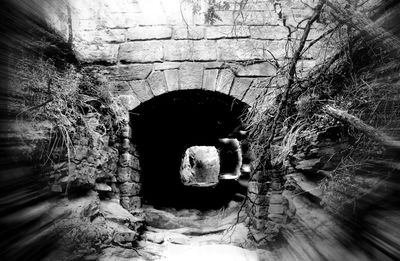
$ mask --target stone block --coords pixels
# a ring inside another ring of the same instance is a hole
[[[217,41],[218,54],[217,55],[219,60],[228,61],[242,61],[254,59],[263,59],[263,43],[261,43],[256,40],[246,39],[242,39],[234,40],[225,39]]]
[[[147,78],[151,72],[153,67],[151,64],[131,64],[127,65],[120,65],[110,70],[110,77],[117,80],[129,81],[134,80],[142,80]]]
[[[216,87],[216,91],[226,94],[229,94],[230,90],[231,89],[234,77],[232,70],[228,69],[222,69],[219,74],[217,81]]]
[[[117,95],[125,95],[132,94],[132,90],[129,84],[125,81],[113,81],[115,82],[110,82],[108,86],[111,93]]]
[[[164,26],[150,26],[142,27],[144,26],[129,28],[127,32],[127,39],[130,40],[148,40],[163,39],[167,39],[171,38],[172,34],[172,31],[170,27]]]
[[[137,183],[131,182],[127,182],[120,184],[119,189],[122,196],[136,196],[140,194],[141,189],[141,185]]]
[[[179,88],[179,70],[165,70],[164,73],[165,78],[167,86],[167,90],[170,91],[178,90]]]
[[[154,96],[150,87],[148,83],[144,80],[139,80],[135,81],[130,81],[129,83],[133,91],[136,95],[140,102],[144,102],[154,97]]]
[[[148,78],[147,81],[149,84],[153,94],[156,96],[160,95],[166,92],[167,92],[167,87],[166,82],[164,77],[164,73],[161,71],[153,71]]]
[[[130,139],[132,135],[132,130],[130,126],[128,125],[126,125],[122,127],[121,132],[121,137],[124,138],[128,138]]]
[[[263,218],[267,217],[268,213],[268,206],[263,206],[257,205],[253,204],[255,205],[250,205],[250,212],[253,217],[260,218],[260,217]]]
[[[135,108],[141,104],[140,100],[133,94],[130,95],[119,95],[117,99],[118,99],[120,104],[127,110],[129,111],[134,109]]]
[[[201,26],[174,26],[173,29],[172,34],[172,38],[176,40],[186,40],[190,39],[195,40],[203,39],[204,37],[205,27]]]
[[[194,63],[183,63],[179,71],[179,83],[180,89],[201,89],[202,85],[203,73],[203,68],[202,64]]]
[[[120,200],[120,204],[126,209],[130,211],[138,209],[142,206],[141,201],[141,197],[137,196],[122,196]]]
[[[240,100],[242,100],[243,97],[246,92],[250,87],[253,81],[253,79],[251,78],[246,78],[236,77],[234,80],[232,87],[230,91],[230,95]]]
[[[216,52],[217,47],[215,41],[202,40],[197,41],[183,40],[176,41],[172,40],[163,42],[164,52],[164,59],[167,61],[187,61],[191,60],[200,61],[208,61],[217,59],[217,50]]]
[[[265,227],[267,221],[266,220],[253,217],[251,220],[251,223],[254,228],[258,230],[263,230]]]
[[[120,166],[125,167],[129,167],[135,169],[140,170],[140,166],[138,158],[127,152],[120,154]]]
[[[141,178],[140,177],[140,172],[137,170],[127,167],[119,167],[117,173],[117,181],[120,182],[140,182]]]
[[[106,62],[106,63],[113,64],[117,62],[118,52],[118,48],[119,48],[117,44],[77,44],[72,47],[75,53],[78,60],[85,63]]]
[[[243,76],[252,77],[252,76],[256,77],[260,77],[275,76],[277,71],[274,65],[271,64],[267,62],[263,63],[259,63],[246,66],[240,66],[237,70],[237,72],[236,72],[238,76]]]
[[[282,25],[283,26],[270,26],[264,25],[266,26],[251,26],[249,27],[250,33],[252,39],[271,40],[286,40],[288,37],[288,29]]]
[[[264,99],[264,94],[266,91],[265,89],[257,88],[250,87],[243,98],[242,101],[246,103],[251,106],[253,105],[258,101],[262,103]]]
[[[219,70],[217,69],[210,69],[208,70],[204,70],[203,81],[202,88],[206,90],[215,91],[218,73]]]
[[[137,42],[132,42],[124,43],[120,45],[119,56],[121,62],[131,63],[138,62],[140,63],[145,62],[160,62],[163,58],[163,47],[161,41],[141,41]]]
[[[234,38],[246,38],[250,37],[250,32],[248,27],[246,26],[239,26],[233,27],[235,26],[210,26],[206,28],[206,38],[209,39],[213,39]]]
[[[281,205],[283,204],[270,204],[268,208],[268,213],[271,214],[283,214],[284,210],[283,206]]]
[[[278,191],[282,190],[282,186],[281,182],[277,180],[273,180],[271,183],[271,189],[274,191]]]
[[[117,181],[122,183],[126,182],[130,182],[131,181],[130,172],[131,169],[127,167],[119,167],[117,171]]]
[[[248,184],[248,192],[260,195],[266,195],[268,191],[268,185],[265,183],[261,183],[253,181],[250,181]]]
[[[217,40],[218,54],[218,59],[225,61],[245,61],[253,59],[274,59],[272,58],[281,59],[286,55],[283,41],[270,41],[266,40],[244,39],[238,39],[234,40],[226,39]]]
[[[130,140],[129,138],[123,138],[121,144],[121,150],[125,152],[129,151],[130,147],[131,147]]]
[[[237,11],[233,12],[233,17],[237,17],[236,22],[237,24],[248,25],[254,25],[258,26],[265,25],[283,25],[282,19],[279,19],[278,15],[275,12],[267,11],[267,9],[263,9],[262,11],[257,10],[253,10]]]
[[[283,196],[281,195],[275,194],[271,194],[270,198],[269,199],[270,204],[282,204],[283,200]]]
[[[276,223],[282,224],[283,222],[284,224],[285,216],[281,214],[280,214],[268,214],[268,219]]]
[[[232,11],[218,11],[214,12],[220,17],[220,20],[217,19],[213,24],[214,26],[225,25],[231,25],[231,26],[235,24],[235,17]],[[205,24],[206,21],[205,21],[204,17],[199,18],[201,19],[197,19],[196,24]]]
[[[79,30],[74,33],[74,41],[77,42],[83,42],[91,44],[116,43],[121,43],[125,41],[125,37],[126,31],[125,29],[108,29],[96,30],[96,28],[91,29],[93,30]]]
[[[249,198],[251,204],[253,203],[257,205],[267,206],[269,203],[269,201],[267,195],[260,195],[252,193],[249,193],[247,194]]]

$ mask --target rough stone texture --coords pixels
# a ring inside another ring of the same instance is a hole
[[[120,166],[125,167],[129,167],[138,170],[140,170],[140,166],[138,158],[135,156],[134,156],[128,152],[126,152],[120,155]]]
[[[166,92],[167,92],[167,87],[166,82],[164,77],[164,73],[160,71],[155,71],[151,73],[147,80],[149,84],[152,91],[152,92],[155,96],[160,95]]]
[[[255,181],[250,181],[248,184],[248,191],[251,193],[261,195],[266,195],[268,190],[268,185],[267,187],[266,183],[259,183]]]
[[[248,27],[246,26],[239,26],[235,27],[231,26],[210,26],[206,28],[206,38],[209,39],[215,39],[232,38],[236,38],[234,39],[241,38],[245,38],[250,37],[250,32]]]
[[[110,69],[110,76],[114,79],[127,81],[136,80],[141,80],[146,79],[152,70],[153,65],[149,64],[130,64],[128,65],[120,65],[117,67]]]
[[[117,173],[117,181],[122,183],[127,182],[140,182],[140,172],[137,170],[127,167],[119,167]]]
[[[132,42],[124,43],[120,45],[119,54],[119,60],[122,62],[133,62],[131,63],[137,62],[141,63],[142,62],[157,62],[163,60],[163,47],[160,41],[142,41],[138,42]]]
[[[125,41],[126,31],[125,29],[112,29],[114,30],[106,29],[104,29],[100,30],[91,30],[79,31],[73,35],[78,40],[92,44],[113,43],[121,43]]]
[[[115,95],[126,95],[133,94],[130,86],[127,82],[123,81],[113,81],[115,82],[110,82],[108,86],[111,93]]]
[[[181,180],[184,185],[191,186],[212,186],[218,183],[218,177],[220,170],[220,165],[219,156],[218,152],[216,148],[212,146],[194,146],[187,149],[182,160],[181,166],[180,170]]]
[[[240,100],[242,100],[246,92],[251,85],[253,81],[253,79],[251,78],[246,78],[236,77],[234,80],[233,85],[230,91],[230,95]]]
[[[265,63],[259,63],[246,66],[240,66],[238,70],[237,71],[237,75],[240,76],[262,76],[260,77],[272,76],[276,75],[276,67],[271,64],[267,62]]]
[[[148,83],[144,80],[139,80],[135,81],[130,81],[129,83],[133,91],[136,95],[140,102],[144,102],[154,97],[154,96],[150,87]]]
[[[273,214],[283,214],[283,209],[284,211],[282,204],[270,204],[268,209],[268,213]]]
[[[117,62],[118,54],[118,50],[119,46],[116,44],[78,44],[73,47],[74,50],[78,59],[83,62],[88,63],[106,62],[107,63],[113,64]]]
[[[204,70],[204,72],[202,88],[206,90],[215,91],[217,79],[219,69],[212,69],[210,70]]]
[[[138,183],[130,182],[124,182],[126,183],[122,183],[119,187],[121,195],[122,196],[136,196],[140,194],[141,187]]]
[[[253,193],[248,193],[248,197],[250,201],[250,204],[254,204],[252,203],[259,205],[268,206],[269,202],[268,197],[265,195],[261,195]]]
[[[269,199],[270,203],[273,204],[281,204],[283,201],[283,196],[281,195],[272,194]]]
[[[120,104],[128,111],[129,111],[135,108],[140,105],[140,101],[135,95],[131,94],[132,95],[119,95],[118,98]]]
[[[152,26],[148,27],[137,27],[129,28],[127,32],[127,39],[130,40],[142,40],[161,39],[166,39],[171,38],[172,34],[172,31],[170,27],[164,26]]]
[[[228,69],[224,69],[220,71],[217,82],[216,87],[216,91],[227,94],[229,94],[232,84],[234,77],[232,70]]]
[[[131,138],[132,132],[132,130],[130,126],[126,124],[126,125],[121,128],[121,137],[124,138]]]
[[[142,207],[141,198],[140,196],[122,196],[120,202],[121,206],[130,211],[135,210],[136,210]]]
[[[194,63],[183,63],[179,71],[179,83],[180,89],[184,90],[185,89],[201,89],[202,85],[203,73],[203,68],[202,64]]]
[[[179,71],[177,70],[165,70],[164,72],[165,80],[167,84],[167,89],[168,91],[172,91],[179,90]]]
[[[180,40],[193,39],[197,40],[202,39],[204,38],[204,34],[205,28],[202,26],[189,26],[191,27],[185,26],[174,26],[173,29],[172,34],[172,38],[176,40]]]
[[[250,39],[241,39],[233,40],[226,39],[217,41],[218,51],[218,59],[222,60],[235,61],[242,61],[256,59],[273,59],[273,57],[279,59],[285,57],[285,48],[283,48],[283,42],[277,41],[258,40]],[[273,55],[272,57],[271,52]]]
[[[177,41],[170,40],[170,41],[163,41],[164,55],[164,59],[167,61],[185,61],[189,60],[204,61],[217,60],[217,54],[216,50],[217,46],[215,41],[202,40],[196,41],[181,40]]]
[[[250,87],[243,98],[242,97],[242,101],[248,104],[255,104],[256,100],[259,99],[260,95],[264,93],[266,91],[260,88],[256,88]]]
[[[283,40],[287,39],[288,35],[289,32],[287,28],[283,26],[250,26],[249,31],[250,29],[251,38],[255,39],[270,40]]]

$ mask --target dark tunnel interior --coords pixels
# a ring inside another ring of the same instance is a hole
[[[142,169],[143,195],[144,204],[152,205],[159,208],[170,207],[178,209],[187,208],[193,208],[201,210],[214,209],[226,206],[234,197],[238,193],[245,193],[245,189],[235,180],[222,180],[214,187],[202,187],[186,186],[181,183],[179,171],[182,157],[186,149],[191,146],[197,145],[218,147],[218,139],[231,136],[236,128],[242,125],[242,115],[249,106],[230,96],[212,91],[200,90],[180,90],[158,96],[142,104],[133,110],[130,115],[134,143],[138,152]]]

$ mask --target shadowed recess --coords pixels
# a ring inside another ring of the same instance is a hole
[[[235,129],[242,124],[241,116],[248,106],[244,103],[224,94],[203,90],[182,90],[160,95],[148,101],[131,111],[131,122],[133,133],[133,141],[136,145],[142,169],[143,191],[144,203],[160,207],[189,208],[206,209],[219,208],[227,204],[240,189],[236,181],[221,181],[214,187],[196,187],[184,186],[180,179],[180,166],[185,150],[191,146],[219,146],[218,139],[232,135]]]

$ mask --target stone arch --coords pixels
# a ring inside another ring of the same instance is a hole
[[[112,74],[118,75],[112,85],[112,90],[116,95],[122,105],[129,111],[134,109],[141,104],[153,98],[166,93],[182,90],[202,90],[213,91],[230,96],[251,106],[255,103],[257,97],[265,91],[264,87],[271,80],[270,76],[267,72],[271,66],[269,63],[260,63],[247,66],[228,66],[222,63],[218,62],[203,63],[199,62],[184,62],[180,63],[163,63],[148,65],[120,65]],[[275,98],[275,89],[271,88],[268,92],[266,103],[271,102],[271,98]]]

